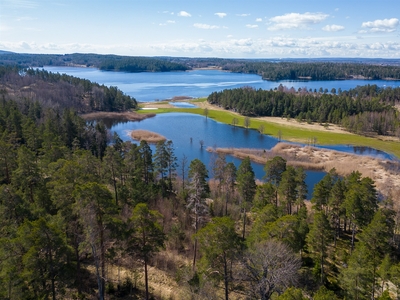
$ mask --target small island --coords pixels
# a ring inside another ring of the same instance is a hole
[[[145,130],[134,130],[130,132],[130,135],[134,140],[141,141],[143,140],[149,143],[155,143],[153,144],[163,141],[167,140],[166,139],[165,137],[157,133]]]

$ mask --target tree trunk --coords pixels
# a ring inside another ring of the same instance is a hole
[[[197,239],[195,239],[194,244],[194,249],[193,264],[193,270],[195,270],[196,261],[197,245]]]
[[[228,272],[227,263],[225,255],[224,256],[224,277],[225,293],[225,300],[229,300],[228,285]]]
[[[150,299],[149,298],[148,280],[148,276],[147,263],[147,255],[145,255],[144,263],[145,279],[145,286],[146,300]]]
[[[243,224],[243,232],[242,236],[243,240],[245,240],[245,236],[246,224],[246,208],[244,208]]]
[[[352,224],[352,233],[351,246],[351,250],[350,254],[352,253],[354,249],[355,235],[355,231],[356,227],[355,224]]]

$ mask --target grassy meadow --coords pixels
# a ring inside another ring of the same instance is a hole
[[[400,143],[395,141],[385,141],[380,139],[353,134],[329,132],[329,127],[324,131],[305,128],[300,128],[293,125],[286,125],[250,118],[250,124],[248,128],[256,130],[262,125],[264,126],[264,134],[276,137],[280,137],[283,140],[308,144],[312,144],[315,140],[317,145],[345,145],[364,146],[374,148],[394,155],[400,159]],[[245,117],[228,111],[208,109],[208,118],[212,119],[219,122],[231,125],[234,118],[238,121],[236,126],[240,127],[244,127]],[[138,110],[138,113],[148,113],[157,114],[175,112],[180,112],[204,115],[206,111],[202,108],[180,108],[174,107],[172,108],[159,108],[156,110]],[[201,102],[206,101],[205,97],[189,102]],[[154,105],[166,104],[169,102],[158,102]]]

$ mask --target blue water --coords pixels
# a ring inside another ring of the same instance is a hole
[[[116,86],[125,93],[133,97],[140,102],[147,102],[167,99],[171,99],[176,96],[201,97],[206,97],[213,92],[218,91],[246,86],[250,86],[257,89],[273,89],[277,87],[281,84],[289,88],[293,87],[297,90],[301,88],[313,89],[326,88],[329,92],[332,88],[348,90],[359,85],[375,84],[381,87],[396,87],[400,86],[400,81],[368,80],[347,80],[325,81],[292,81],[286,80],[277,82],[263,80],[259,75],[234,73],[215,70],[196,70],[184,72],[167,72],[159,73],[155,72],[139,73],[130,73],[101,71],[95,68],[63,67],[46,66],[44,69],[51,72],[71,75],[76,77],[88,79],[94,82],[108,86]]]
[[[194,108],[197,106],[191,103],[185,102],[170,102],[168,103],[174,106],[174,107],[183,108]]]
[[[268,150],[274,146],[279,142],[275,138],[260,134],[254,130],[248,130],[217,122],[211,119],[207,119],[203,116],[184,113],[171,113],[167,114],[161,114],[151,118],[138,122],[129,122],[119,123],[111,127],[111,131],[115,131],[125,141],[132,141],[129,135],[130,130],[144,129],[158,133],[173,141],[175,150],[175,154],[178,158],[179,164],[185,154],[189,162],[194,159],[198,158],[206,165],[209,171],[210,177],[212,177],[212,168],[215,155],[207,151],[207,147],[218,148],[216,147],[227,148],[234,147],[263,149]],[[325,174],[324,172],[312,171],[307,171],[307,176],[306,181],[309,190],[308,199],[311,199],[311,192],[314,186]],[[256,178],[261,180],[265,174],[263,164],[252,163]],[[232,162],[238,167],[242,160],[229,156],[226,157],[227,162]],[[204,142],[203,148],[200,145],[200,141]],[[152,146],[153,152],[156,147]]]
[[[375,157],[380,159],[391,160],[398,160],[395,156],[390,154],[373,148],[361,146],[347,145],[334,145],[330,146],[329,145],[325,146],[318,146],[318,148],[322,148],[334,150],[348,153],[352,153],[365,156],[370,156]]]
[[[281,84],[288,87],[314,89],[325,88],[329,91],[333,88],[347,90],[359,85],[374,84],[383,87],[400,87],[400,81],[364,80],[314,81],[284,81],[274,82],[262,80],[260,76],[248,74],[232,73],[215,70],[197,70],[185,72],[150,73],[137,73],[107,72],[92,68],[58,67],[44,67],[47,71],[62,73],[86,79],[108,86],[116,86],[125,93],[140,101],[154,101],[168,99],[178,96],[197,97],[205,97],[213,92],[246,86],[250,86],[257,89],[273,89]],[[139,122],[132,122],[109,120],[105,120],[106,125],[121,136],[122,140],[131,140],[127,132],[136,129],[143,129],[160,133],[175,144],[175,153],[180,161],[185,154],[189,162],[196,158],[202,160],[208,168],[212,178],[212,168],[213,154],[206,151],[207,147],[220,147],[224,148],[235,147],[265,149],[271,149],[278,141],[274,138],[262,135],[255,131],[232,127],[198,115],[174,113],[170,114],[164,114]],[[393,159],[392,155],[370,148],[341,145],[322,147],[363,155],[377,156],[387,159]],[[309,191],[313,191],[313,186],[324,176],[324,172],[307,171],[307,183]],[[252,163],[257,178],[262,179],[264,175],[263,165]],[[227,162],[234,162],[237,167],[241,161],[228,155]],[[186,107],[191,105],[188,103],[173,103]],[[200,141],[204,142],[203,148],[200,147]],[[309,192],[308,198],[312,197]]]

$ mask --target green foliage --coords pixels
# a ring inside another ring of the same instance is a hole
[[[247,129],[246,122],[248,116],[263,116],[296,118],[301,120],[306,116],[308,122],[343,124],[346,129],[353,132],[366,134],[372,132],[384,135],[394,135],[398,127],[397,113],[394,107],[395,102],[400,99],[400,88],[390,89],[380,89],[376,86],[359,87],[339,95],[323,93],[313,93],[305,90],[297,93],[281,86],[276,90],[257,90],[247,87],[215,92],[209,95],[207,101],[212,104],[222,107],[228,110],[235,110],[244,116],[245,126]]]
[[[306,300],[307,298],[303,296],[303,293],[301,289],[291,287],[287,289],[286,290],[282,295],[281,295],[276,299],[278,300]]]
[[[325,280],[325,261],[327,256],[327,252],[328,246],[332,239],[332,231],[328,220],[324,212],[319,212],[314,214],[314,221],[311,226],[309,232],[307,236],[307,242],[309,250],[310,250],[315,261],[317,261],[320,268],[320,280],[322,284]]]
[[[313,299],[316,300],[337,300],[339,299],[335,294],[333,291],[329,290],[324,286],[321,286],[319,290],[315,293]]]
[[[23,71],[7,67],[0,66],[0,83],[7,84],[11,93],[19,91],[20,97],[19,101],[26,101],[26,99],[39,106],[30,109],[30,116],[32,120],[39,119],[46,112],[40,108],[51,108],[58,107],[59,109],[72,108],[80,112],[105,111],[124,111],[136,108],[137,104],[135,99],[123,93],[117,88],[113,86],[109,87],[71,76],[64,74],[56,74],[43,70],[35,69],[27,69]],[[30,127],[28,123],[24,123],[24,131],[36,132],[35,127]],[[34,148],[39,141],[34,134],[30,139],[30,143]],[[23,88],[29,85],[29,91],[25,92]]]
[[[208,275],[208,278],[212,278],[218,282],[222,280],[224,283],[226,300],[228,299],[229,289],[229,283],[232,279],[231,275],[233,270],[232,269],[233,264],[237,259],[243,247],[241,240],[235,230],[235,224],[233,220],[228,217],[222,217],[218,218],[213,218],[206,226],[199,230],[195,237],[198,241],[202,255],[202,264],[204,267],[203,271]]]

